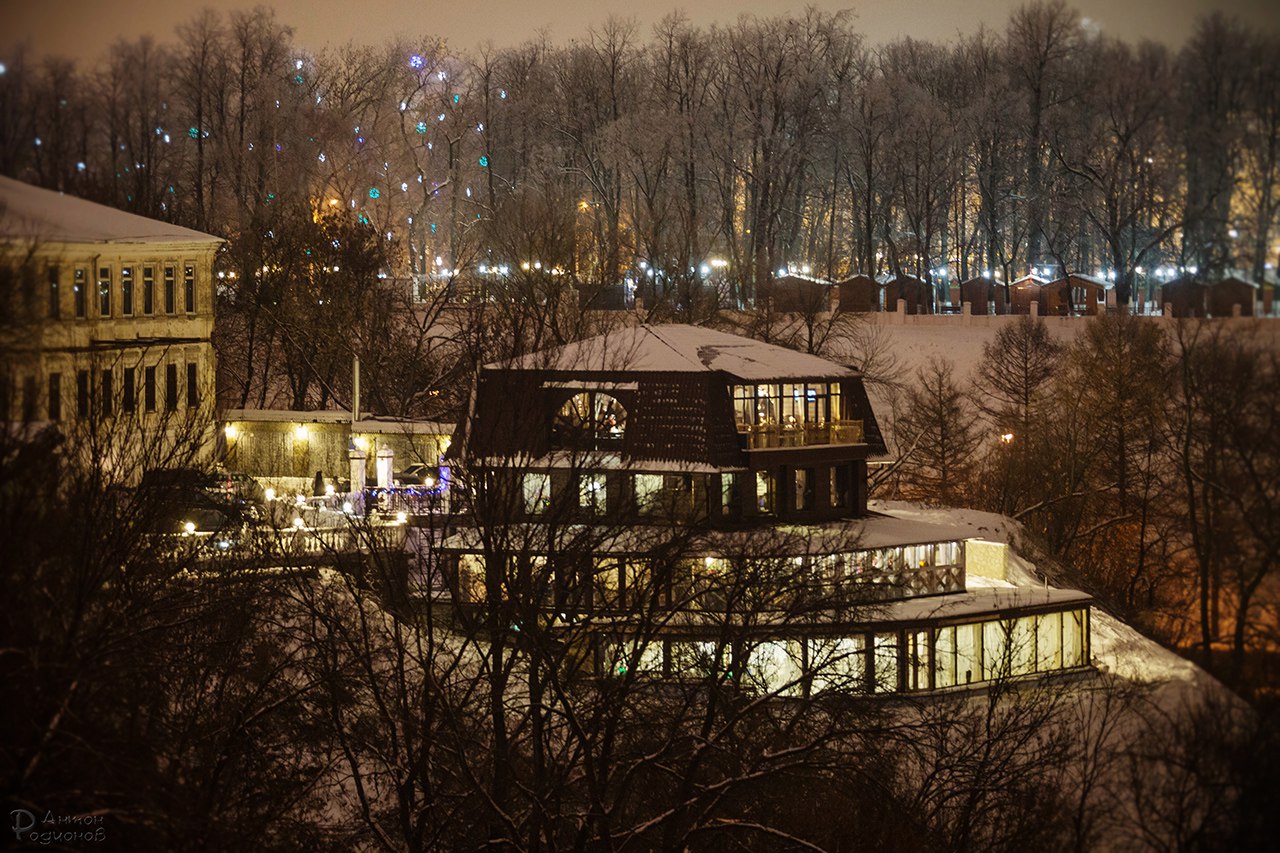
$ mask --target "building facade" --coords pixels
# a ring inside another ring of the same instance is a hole
[[[694,678],[717,672],[755,690],[798,696],[835,688],[868,693],[931,691],[1085,668],[1089,660],[1089,596],[1072,590],[1022,589],[1003,584],[1004,545],[971,540],[961,528],[918,522],[867,509],[867,458],[885,449],[859,373],[816,357],[703,328],[641,325],[481,370],[470,410],[453,443],[454,482],[467,486],[471,512],[445,543],[449,581],[459,608],[508,620],[550,619],[590,646],[590,669],[601,678],[640,673],[657,678]],[[968,574],[987,578],[971,587]]]
[[[215,357],[210,341],[214,315],[212,263],[222,239],[0,177],[0,237],[12,316],[4,331],[7,357],[0,383],[1,403],[7,423],[33,425],[56,424],[75,447],[77,436],[112,437],[101,459],[121,458],[127,447],[160,448],[166,441],[200,445],[210,454],[214,447]]]

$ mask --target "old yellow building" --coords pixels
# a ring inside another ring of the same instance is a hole
[[[212,264],[220,238],[0,177],[0,240],[6,284],[6,317],[2,328],[4,360],[0,382],[0,406],[8,423],[39,427],[56,423],[72,447],[87,448],[96,464],[143,468],[184,462],[182,446],[198,448],[197,456],[207,458],[214,448],[215,357],[210,340],[214,316]]]

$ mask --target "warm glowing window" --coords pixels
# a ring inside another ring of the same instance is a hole
[[[609,394],[593,391],[577,393],[567,400],[556,415],[554,426],[557,443],[562,446],[615,442],[623,438],[627,413],[619,401]]]

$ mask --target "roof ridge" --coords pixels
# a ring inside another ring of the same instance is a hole
[[[674,345],[658,332],[656,327],[650,324],[646,323],[641,325],[643,329],[657,339],[673,353],[687,363],[699,369],[706,369],[706,365],[699,362],[696,363],[683,353],[678,350]],[[691,328],[704,328],[690,325]]]

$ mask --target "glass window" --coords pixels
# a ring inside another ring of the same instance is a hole
[[[90,413],[90,397],[89,374],[87,370],[77,370],[76,381],[77,417],[82,418],[87,418]]]
[[[100,374],[101,387],[100,391],[101,397],[101,410],[104,415],[109,415],[113,413],[114,394],[113,375],[111,369],[103,369]]]
[[[189,314],[196,312],[196,284],[195,267],[189,264],[184,267],[184,302],[185,312]]]
[[[621,582],[622,565],[619,560],[612,558],[594,557],[593,562],[593,601],[595,606],[605,609],[617,609],[623,605]]]
[[[154,267],[150,266],[143,267],[143,313],[148,316],[154,313],[154,289],[155,282]]]
[[[759,471],[756,474],[756,502],[758,513],[769,515],[775,512],[775,479],[771,472]]]
[[[795,509],[800,510],[808,510],[814,507],[814,469],[802,468],[796,468],[795,473]]]
[[[135,385],[135,372],[134,368],[126,368],[123,373],[122,380],[123,384],[122,391],[122,407],[123,411],[130,413],[134,412],[136,406]]]
[[[956,684],[956,629],[954,625],[940,628],[935,631],[934,662],[934,684],[936,688],[950,687]]]
[[[172,266],[164,266],[164,307],[165,313],[171,315],[176,312],[175,298],[176,274],[176,269]]]
[[[745,684],[759,691],[781,695],[800,695],[803,691],[803,641],[792,640],[761,641],[748,651],[743,675]]]
[[[1037,619],[1036,633],[1037,653],[1036,667],[1039,672],[1052,671],[1062,668],[1062,613],[1057,613],[1041,614]]]
[[[873,692],[882,693],[894,692],[898,690],[898,637],[896,633],[887,633],[874,635],[874,649],[873,653],[874,673]]]
[[[98,275],[99,316],[103,317],[107,317],[111,316],[111,286],[112,282],[111,277],[111,271],[109,267],[100,267]]]
[[[730,649],[725,645],[712,641],[673,641],[670,645],[672,674],[695,678],[702,678],[722,674],[730,674]]]
[[[865,640],[861,635],[844,638],[810,640],[810,655],[809,666],[813,676],[814,690],[836,689],[852,692],[866,692],[866,669]]]
[[[721,474],[720,478],[721,494],[721,514],[725,516],[735,515],[738,510],[737,474]]]
[[[579,479],[579,507],[589,513],[598,515],[606,513],[606,476],[601,473],[582,474]]]
[[[1062,646],[1063,668],[1069,668],[1085,665],[1085,636],[1087,628],[1087,621],[1085,611],[1077,610],[1063,614],[1063,637]]]
[[[911,632],[907,635],[910,655],[908,666],[909,690],[930,690],[930,642],[929,631],[923,631]]]
[[[660,508],[664,482],[664,476],[660,474],[648,474],[642,473],[634,475],[634,484],[636,505],[640,512],[644,513],[657,512]]]
[[[178,407],[178,377],[176,364],[168,364],[166,367],[166,409],[169,411],[176,411]]]
[[[199,390],[197,380],[197,365],[189,362],[186,366],[186,400],[188,408],[194,408],[198,407],[199,401]]]
[[[155,366],[147,366],[144,372],[144,397],[145,411],[153,413],[156,409],[156,370]]]
[[[982,680],[980,667],[981,637],[981,624],[968,624],[956,626],[956,666],[957,684],[968,684]]]
[[[1010,674],[1016,676],[1028,674],[1035,671],[1035,632],[1034,617],[1026,616],[1012,620],[1012,628],[1010,636],[1011,647],[1009,652],[1011,665]]]
[[[82,319],[86,317],[87,311],[86,302],[87,304],[87,284],[86,280],[87,276],[86,270],[82,268],[78,268],[74,271],[73,296],[75,317]]]
[[[484,601],[486,594],[486,574],[484,557],[479,554],[465,553],[458,556],[458,581],[460,590],[465,598],[472,601]]]
[[[982,642],[983,680],[995,680],[1010,674],[1010,659],[1009,628],[1005,621],[998,620],[982,623]]]
[[[48,377],[48,419],[51,421],[59,421],[61,418],[62,400],[61,393],[61,375],[58,373],[51,373]],[[30,395],[33,399],[34,394]]]
[[[548,473],[525,473],[522,482],[522,488],[525,511],[530,514],[538,514],[546,511],[551,505],[551,479]]]
[[[59,319],[61,315],[60,296],[60,269],[56,266],[49,266],[48,271],[48,317],[51,319]]]
[[[625,675],[632,671],[641,674],[652,674],[659,675],[663,673],[664,643],[656,640],[647,642],[613,642],[606,646],[604,657],[604,666],[607,673],[619,676]]]
[[[616,442],[622,439],[625,431],[626,411],[617,399],[607,393],[593,391],[575,394],[566,401],[557,414],[552,428],[558,446],[577,446]]]
[[[133,268],[130,266],[125,266],[121,268],[122,316],[132,316],[134,312],[134,291]]]

